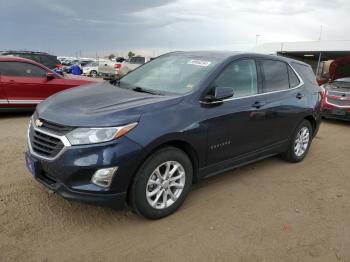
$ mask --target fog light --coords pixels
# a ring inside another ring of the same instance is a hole
[[[112,179],[118,167],[113,167],[111,168],[106,168],[97,170],[92,177],[91,182],[94,184],[105,188],[110,186],[112,181]]]

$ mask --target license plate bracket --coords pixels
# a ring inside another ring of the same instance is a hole
[[[26,165],[29,171],[31,172],[32,176],[35,176],[36,172],[35,160],[27,153],[25,155]]]
[[[344,109],[340,108],[334,108],[332,111],[332,112],[334,115],[345,116],[346,115],[346,111]]]

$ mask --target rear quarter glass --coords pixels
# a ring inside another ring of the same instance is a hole
[[[314,86],[318,87],[317,80],[316,82],[316,77],[310,66],[305,65],[297,63],[292,62],[291,64],[292,66],[297,72],[300,75],[304,82],[308,86]]]

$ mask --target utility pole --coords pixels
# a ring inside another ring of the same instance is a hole
[[[318,40],[321,41],[322,33],[323,29],[323,25],[321,25],[320,28],[320,32]]]
[[[259,34],[256,34],[256,47],[258,44],[258,40],[260,36]]]

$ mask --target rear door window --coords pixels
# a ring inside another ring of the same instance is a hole
[[[7,76],[26,77],[45,77],[47,72],[43,69],[35,65],[27,63],[17,62],[0,62],[0,74],[3,75]]]
[[[309,66],[292,62],[294,63],[291,63],[293,67],[298,73],[306,84],[317,85],[316,78],[316,77],[311,67]]]
[[[274,60],[262,59],[261,61],[263,76],[263,91],[264,93],[269,92],[279,91],[289,89],[289,85],[288,68],[286,63],[281,61]]]

